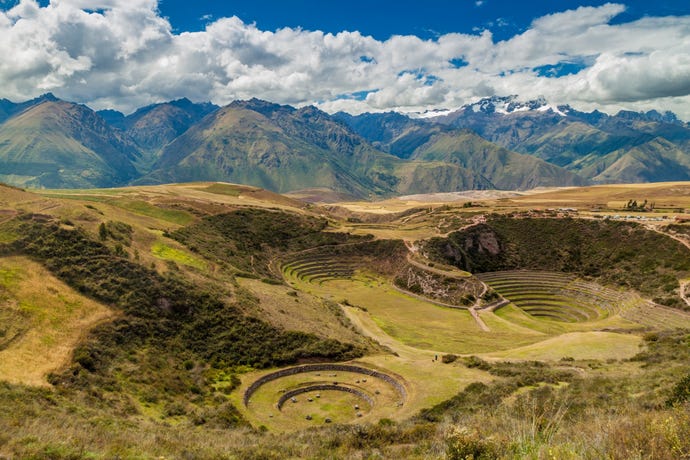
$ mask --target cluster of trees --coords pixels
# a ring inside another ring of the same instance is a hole
[[[653,211],[655,207],[655,202],[649,203],[646,198],[641,204],[638,204],[637,200],[630,199],[624,207],[624,210],[629,211],[640,212],[644,212]]]

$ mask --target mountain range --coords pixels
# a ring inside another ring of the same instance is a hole
[[[94,111],[86,106],[65,101],[48,94],[20,104],[0,99],[0,181],[19,186],[37,188],[84,188],[194,181],[226,181],[257,186],[281,193],[306,189],[328,190],[356,198],[373,198],[404,194],[460,191],[471,189],[526,189],[543,186],[568,186],[602,182],[641,182],[671,180],[690,180],[690,126],[668,112],[622,112],[612,115],[579,112],[567,106],[551,106],[544,100],[521,102],[515,97],[485,99],[454,111],[434,112],[410,116],[394,113],[352,115],[341,113],[330,115],[311,106],[296,108],[255,99],[234,102],[224,107],[182,99],[143,107],[128,116],[114,110]]]

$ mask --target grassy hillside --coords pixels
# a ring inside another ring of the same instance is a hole
[[[220,264],[228,264],[237,269],[256,276],[269,277],[277,277],[275,270],[271,272],[271,262],[283,253],[299,251],[325,245],[331,245],[362,241],[369,238],[341,233],[327,232],[328,222],[324,219],[273,211],[253,209],[244,209],[208,217],[190,226],[175,231],[171,236],[191,249]]]
[[[47,385],[46,377],[51,372],[58,371],[70,361],[72,351],[84,338],[85,332],[96,325],[113,318],[114,311],[75,291],[56,278],[41,265],[24,257],[0,257],[0,317],[0,373],[5,381],[40,386]]]
[[[551,186],[584,185],[586,181],[573,173],[568,172],[557,166],[545,162],[536,158],[518,154],[498,147],[468,131],[442,132],[432,137],[424,144],[416,148],[411,158],[418,160],[431,161],[443,161],[448,163],[457,164],[480,174],[491,182],[497,189],[527,189],[542,186]]]
[[[190,183],[184,185],[97,190],[46,191],[41,195],[0,187],[0,457],[47,459],[117,458],[345,458],[681,458],[690,450],[688,425],[689,337],[690,313],[654,305],[632,292],[664,291],[659,280],[689,276],[682,243],[633,223],[578,219],[520,219],[505,215],[480,219],[490,209],[526,208],[544,200],[620,201],[639,186],[577,189],[463,205],[403,202],[348,203],[340,207],[310,205],[254,188],[227,184]],[[343,361],[364,372],[322,369],[298,374],[300,368]],[[541,271],[495,272],[474,277],[451,267],[450,263],[477,271],[522,267]],[[678,184],[644,190],[658,197],[682,196],[685,188]],[[514,303],[493,309],[494,291],[514,299]],[[247,390],[275,372],[283,373],[248,396]],[[685,227],[673,227],[680,238]]]
[[[191,421],[203,419],[202,424],[230,426],[241,422],[241,417],[220,390],[237,380],[233,376],[241,366],[265,367],[288,363],[301,359],[347,359],[361,355],[364,344],[355,346],[305,332],[288,331],[252,316],[261,302],[247,290],[237,289],[233,293],[189,279],[179,271],[173,269],[162,275],[131,260],[118,239],[130,234],[126,226],[107,223],[103,226],[106,244],[84,230],[48,220],[44,217],[26,214],[2,224],[3,231],[15,235],[12,242],[4,245],[1,253],[29,257],[37,262],[26,262],[21,270],[34,268],[34,273],[15,289],[12,283],[27,276],[6,271],[7,304],[2,311],[3,348],[8,357],[3,363],[13,381],[44,385],[48,382],[78,396],[91,388],[92,395],[108,402],[97,406],[102,410]],[[34,366],[23,372],[16,359],[34,355]],[[116,313],[113,320],[95,325],[111,313],[88,298],[108,305]],[[49,280],[41,285],[50,292],[41,296],[35,277],[43,274]],[[64,312],[47,310],[48,306],[57,307],[56,294],[68,310]],[[24,260],[3,258],[2,263],[9,267]],[[53,282],[39,263],[61,280]],[[15,297],[20,309],[11,306]]]
[[[521,269],[551,270],[574,273],[639,291],[653,298],[660,303],[676,307],[686,307],[678,295],[678,280],[688,276],[690,269],[690,252],[683,244],[668,237],[647,229],[636,223],[573,219],[541,219],[531,218],[517,219],[501,216],[494,216],[485,224],[475,226],[460,232],[451,233],[447,238],[436,238],[429,241],[425,248],[431,258],[455,265],[462,269],[475,272]]]

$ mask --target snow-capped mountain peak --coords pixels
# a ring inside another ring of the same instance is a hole
[[[549,104],[543,96],[536,99],[528,101],[520,101],[516,95],[502,97],[496,96],[482,99],[474,103],[463,106],[461,110],[479,113],[493,114],[494,113],[507,115],[513,113],[533,111],[545,112],[549,111],[565,117],[565,113],[557,106]]]

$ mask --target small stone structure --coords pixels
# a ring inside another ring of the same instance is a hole
[[[332,390],[345,392],[353,394],[366,401],[372,406],[374,405],[373,399],[365,393],[355,388],[341,385],[318,384],[316,385],[302,387],[291,391],[281,396],[278,401],[277,406],[278,410],[282,410],[282,407],[287,400],[297,395],[312,391],[319,391]]]
[[[391,385],[399,394],[400,398],[404,401],[407,397],[407,390],[401,382],[387,374],[376,370],[360,366],[348,364],[344,364],[325,363],[323,364],[309,364],[297,366],[279,370],[265,375],[254,382],[248,387],[243,396],[243,401],[246,407],[252,395],[262,386],[267,383],[283,377],[312,372],[325,372],[329,371],[359,373],[371,377],[377,378]],[[295,395],[293,392],[284,392],[280,398],[284,401]],[[350,388],[339,385],[331,389],[329,384],[329,390],[333,389]],[[305,393],[301,391],[296,394]]]

